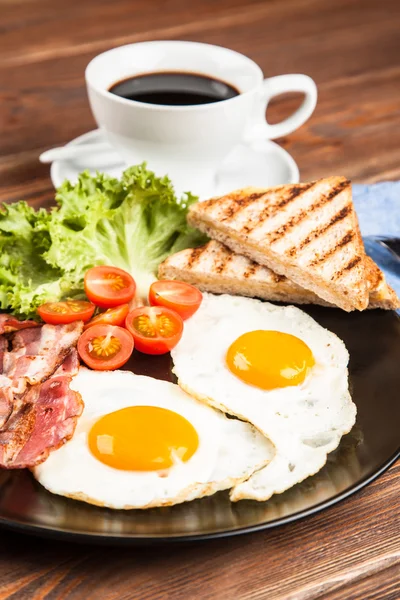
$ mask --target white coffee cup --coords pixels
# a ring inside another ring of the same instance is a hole
[[[149,167],[159,175],[168,174],[179,193],[190,190],[202,196],[212,189],[220,164],[237,144],[285,136],[300,127],[312,115],[317,99],[316,85],[310,77],[300,74],[289,74],[264,79],[261,69],[254,61],[239,53],[219,46],[185,41],[152,41],[121,46],[98,55],[88,64],[85,74],[90,105],[98,125],[106,134],[110,142],[129,166],[146,160]],[[227,82],[241,93],[229,99],[207,104],[181,106],[152,104],[129,100],[107,91],[113,84],[134,75],[167,71],[198,73]],[[271,125],[265,119],[266,108],[271,98],[286,92],[301,92],[305,94],[304,102],[294,113],[282,122]]]

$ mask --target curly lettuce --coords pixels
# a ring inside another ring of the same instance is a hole
[[[120,180],[98,172],[94,177],[87,172],[82,173],[76,184],[66,181],[56,192],[57,207],[48,212],[43,209],[36,211],[23,202],[5,206],[0,213],[0,307],[25,317],[35,316],[37,307],[44,302],[83,297],[83,278],[86,271],[95,265],[114,265],[131,273],[137,284],[139,299],[143,302],[147,297],[148,287],[156,277],[158,265],[169,255],[185,248],[198,246],[206,240],[202,233],[187,226],[186,217],[188,209],[198,199],[189,194],[178,200],[168,177],[158,178],[143,165],[127,168]]]
[[[66,292],[70,298],[82,295],[82,287],[76,284],[70,276],[63,273],[62,269],[55,268],[48,264],[43,257],[43,253],[48,249],[51,243],[47,229],[50,215],[44,210],[35,211],[23,201],[9,205],[5,205],[0,212],[0,308],[28,318],[36,318],[36,307],[52,298],[62,298]]]

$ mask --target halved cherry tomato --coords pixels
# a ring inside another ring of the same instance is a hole
[[[104,308],[111,308],[125,303],[129,303],[135,295],[136,285],[134,280],[130,274],[120,268],[109,266],[99,266],[89,269],[86,273],[84,279],[84,284],[85,292],[89,300],[98,306]]]
[[[93,318],[84,326],[84,330],[85,330],[95,325],[102,324],[106,324],[119,326],[123,326],[125,322],[126,317],[129,311],[129,304],[124,304],[117,307],[108,309],[102,313],[99,314]]]
[[[69,301],[52,302],[46,303],[42,305],[37,309],[38,313],[45,323],[52,324],[67,324],[76,321],[81,320],[85,322],[89,321],[93,314],[95,309],[95,305],[87,301],[73,300],[67,300]]]
[[[127,362],[131,355],[134,347],[134,341],[132,336],[126,329],[112,325],[100,324],[89,328],[82,334],[78,341],[78,352],[82,360],[91,368],[97,370],[113,370],[118,368]]]
[[[149,301],[152,306],[164,306],[175,311],[185,320],[194,314],[198,309],[202,301],[202,294],[197,288],[185,282],[170,280],[161,280],[153,283],[150,288],[149,295]]]
[[[164,354],[168,352],[177,345],[182,335],[183,329],[183,321],[179,314],[165,307],[146,307],[142,306],[135,309],[128,314],[125,324],[128,330],[132,333],[134,340],[136,349],[143,353],[155,355]]]

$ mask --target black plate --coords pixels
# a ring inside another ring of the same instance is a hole
[[[0,473],[0,524],[29,533],[86,542],[91,541],[113,544],[118,543],[130,544],[178,540],[189,540],[230,535],[274,527],[306,516],[334,504],[367,484],[389,467],[400,455],[400,400],[400,320],[395,313],[380,311],[346,314],[338,310],[310,307],[305,310],[322,325],[335,332],[346,344],[350,353],[350,372],[352,395],[358,409],[357,422],[351,433],[344,437],[337,451],[331,454],[325,467],[320,473],[267,502],[243,501],[231,504],[225,492],[211,497],[172,507],[142,511],[114,511],[96,507],[50,494],[35,481],[28,471],[4,471]],[[134,372],[172,380],[170,357],[147,357],[136,353],[130,366]]]

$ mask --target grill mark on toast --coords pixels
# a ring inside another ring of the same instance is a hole
[[[221,275],[225,269],[232,258],[233,254],[228,254],[230,253],[226,252],[223,257],[217,265],[213,268],[212,269],[216,274]]]
[[[264,196],[266,192],[258,192],[244,197],[232,198],[230,203],[227,207],[222,217],[221,216],[221,221],[225,221],[230,220],[250,204]]]
[[[293,187],[289,192],[288,196],[284,198],[274,205],[274,212],[269,216],[274,216],[277,211],[282,208],[288,204],[293,200],[314,186],[318,182],[312,182],[307,184],[302,184],[301,186]]]
[[[206,250],[206,246],[202,246],[202,247],[193,248],[187,260],[187,267],[188,269],[192,269],[195,263],[199,260],[201,256]]]
[[[249,234],[267,219],[275,216],[279,210],[288,205],[292,201],[297,198],[303,193],[307,191],[318,182],[312,182],[308,184],[304,184],[300,187],[299,185],[294,186],[288,190],[286,196],[278,201],[277,203],[267,205],[260,213],[256,222],[242,227],[242,233]]]
[[[322,235],[328,231],[328,229],[348,216],[352,209],[351,205],[348,204],[332,217],[330,221],[326,224],[319,227],[315,229],[304,239],[296,246],[294,246],[287,251],[287,254],[293,257],[296,254],[304,249],[305,247],[319,236]]]
[[[346,245],[352,241],[354,237],[354,231],[350,231],[345,234],[345,235],[336,245],[336,249],[339,248],[340,248]]]
[[[381,270],[379,269],[376,273],[376,286],[378,286],[383,280],[383,274]]]
[[[333,279],[336,279],[340,277],[343,273],[352,269],[357,266],[360,262],[362,260],[360,256],[357,256],[350,260],[345,267],[343,267],[340,271],[335,274],[334,273]]]
[[[211,207],[221,199],[219,196],[218,196],[207,200],[195,205],[194,211],[195,210],[198,208],[202,208],[200,209]]]
[[[330,191],[327,195],[323,196],[320,200],[315,203],[307,210],[303,210],[295,215],[274,232],[270,233],[269,240],[271,244],[277,241],[286,234],[303,220],[318,210],[323,206],[331,201],[349,185],[349,181],[346,180],[341,182],[332,189]]]
[[[248,198],[251,201],[255,201],[259,199],[265,195],[265,191],[261,191],[263,192],[255,192],[251,194]]]
[[[337,250],[343,247],[352,241],[355,235],[354,231],[348,231],[342,238],[334,247],[329,248],[326,252],[315,259],[308,265],[313,267],[325,261],[337,252]],[[340,276],[337,273],[336,276]]]
[[[279,283],[286,280],[287,279],[286,276],[277,274],[278,273],[272,272],[272,276],[275,283]]]
[[[247,279],[253,275],[254,275],[257,269],[257,264],[253,262],[251,262],[251,263],[248,268],[247,268],[243,274],[243,276],[246,280]]]

